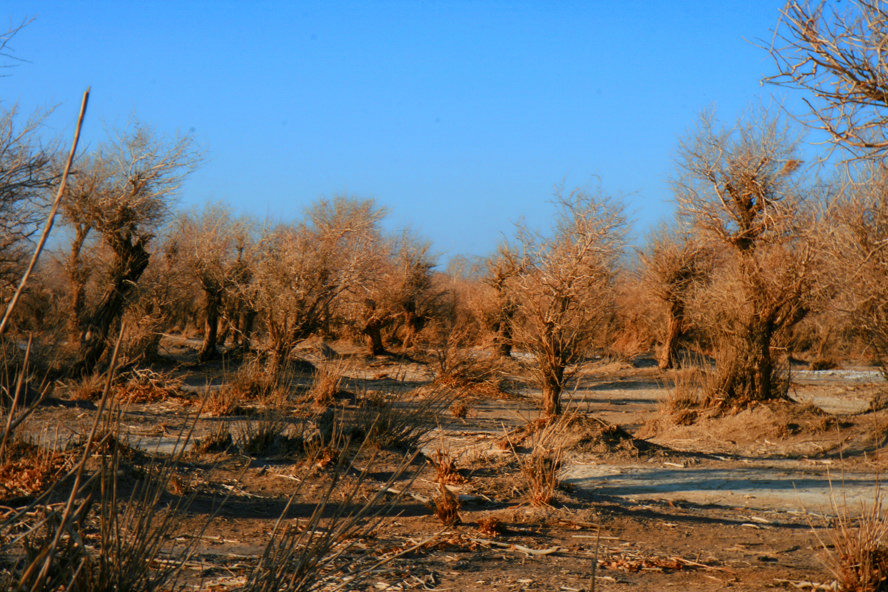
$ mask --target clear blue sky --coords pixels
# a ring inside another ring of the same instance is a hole
[[[316,197],[343,194],[374,198],[390,209],[390,228],[409,226],[431,241],[443,256],[488,254],[519,217],[538,225],[549,221],[552,188],[563,181],[568,187],[600,183],[610,193],[624,196],[638,235],[673,214],[668,183],[678,139],[692,127],[701,109],[715,106],[724,121],[732,121],[754,102],[778,99],[795,109],[800,98],[759,82],[773,70],[769,55],[755,43],[769,43],[782,1],[394,2],[200,1],[130,2],[4,1],[0,26],[36,19],[12,41],[15,55],[26,60],[0,79],[0,98],[28,110],[56,105],[46,131],[63,135],[67,145],[82,90],[92,85],[87,138],[95,144],[106,128],[121,125],[134,115],[165,133],[192,132],[205,154],[205,162],[182,189],[181,206],[219,199],[260,218],[293,219]]]

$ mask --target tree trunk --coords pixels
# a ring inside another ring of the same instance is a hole
[[[559,361],[551,361],[541,366],[541,376],[543,415],[548,418],[560,415],[562,411],[560,397],[562,390],[565,365]]]
[[[780,394],[773,393],[773,361],[771,355],[771,351],[772,331],[770,327],[766,326],[758,329],[755,341],[753,345],[755,360],[753,367],[754,371],[754,384],[753,395],[756,401],[763,401],[771,399],[781,398]]]
[[[116,260],[113,267],[109,284],[106,288],[96,309],[84,319],[81,340],[81,350],[80,359],[74,368],[75,373],[82,374],[92,373],[107,347],[107,340],[111,327],[122,317],[128,297],[135,287],[137,282],[147,267],[151,256],[145,248],[144,241],[140,239],[133,243],[122,239],[111,244]]]
[[[71,250],[66,267],[71,285],[71,297],[69,315],[67,322],[68,331],[73,342],[79,340],[81,333],[81,323],[83,315],[87,274],[80,257],[83,245],[89,232],[89,228],[84,225],[78,224],[75,232],[75,236],[71,246]]]
[[[658,365],[660,370],[666,370],[674,367],[677,347],[679,338],[682,333],[682,319],[680,315],[674,313],[669,316],[666,336],[661,350]]]
[[[506,358],[511,357],[513,347],[512,336],[512,327],[510,318],[500,320],[497,330],[497,352],[501,357]]]
[[[363,333],[368,337],[369,353],[372,356],[379,356],[386,355],[389,353],[385,348],[382,337],[382,324],[378,322],[369,322],[364,326]]]
[[[203,344],[199,354],[199,360],[203,362],[220,357],[218,352],[217,343],[219,320],[219,315],[222,299],[221,291],[212,287],[205,287],[205,310],[206,314],[204,336]]]

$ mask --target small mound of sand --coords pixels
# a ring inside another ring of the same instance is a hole
[[[575,452],[636,457],[661,455],[665,455],[670,452],[668,448],[634,437],[618,425],[591,418],[580,417],[570,423],[573,434],[565,448]]]
[[[664,415],[646,424],[638,434],[644,437],[656,437],[660,439],[716,439],[732,444],[743,444],[756,443],[765,440],[787,440],[800,437],[809,438],[813,435],[819,436],[849,427],[851,423],[828,413],[811,404],[800,404],[789,401],[776,401],[761,404],[732,413],[717,413],[699,409],[681,410],[681,414],[669,416]]]

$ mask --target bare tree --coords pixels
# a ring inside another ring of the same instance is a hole
[[[217,347],[220,316],[223,312],[226,300],[236,295],[238,280],[242,277],[244,255],[250,241],[250,226],[245,219],[235,219],[228,208],[219,204],[209,204],[202,211],[185,213],[179,217],[174,225],[174,233],[177,251],[192,276],[198,281],[204,294],[204,339],[198,358],[203,361],[216,358],[219,354]]]
[[[829,234],[823,242],[829,261],[825,280],[831,283],[832,306],[849,319],[855,330],[862,334],[880,362],[884,371],[888,376],[888,171],[883,163],[867,163],[854,179],[844,187],[842,198],[833,204],[828,219]]]
[[[93,156],[93,167],[102,172],[82,175],[83,183],[72,189],[71,206],[66,213],[70,224],[83,227],[85,233],[95,230],[111,257],[98,301],[89,310],[85,306],[80,322],[80,359],[75,370],[90,373],[106,349],[109,331],[123,314],[130,294],[150,261],[149,244],[168,215],[170,202],[184,178],[197,163],[190,137],[182,137],[170,142],[162,140],[146,127],[136,124],[131,131],[122,133]],[[72,262],[77,245],[72,245]]]
[[[888,149],[888,137],[885,132],[888,121],[888,55],[885,41],[888,36],[888,7],[880,0],[853,0],[841,3],[816,0],[791,0],[785,5],[770,52],[776,63],[779,73],[767,80],[778,84],[807,91],[810,98],[806,100],[814,117],[812,125],[828,132],[834,143],[862,155],[873,154],[884,155]]]
[[[673,232],[664,232],[654,236],[646,251],[639,253],[643,266],[643,278],[649,289],[664,305],[666,316],[666,326],[658,361],[658,365],[661,370],[672,368],[676,365],[678,344],[688,329],[687,310],[692,291],[709,276],[713,264],[711,248],[692,235]]]
[[[309,222],[295,225],[283,225],[268,231],[259,243],[257,259],[251,283],[247,289],[249,303],[263,318],[267,332],[269,371],[274,380],[280,379],[290,352],[295,345],[329,325],[337,300],[363,282],[375,257],[374,248],[377,238],[377,224],[384,213],[372,201],[339,198],[332,200],[321,200],[309,210]]]
[[[718,393],[710,393],[711,399],[725,405],[741,405],[785,396],[789,382],[775,380],[774,350],[788,330],[806,315],[812,282],[813,253],[804,230],[812,225],[806,211],[803,190],[795,183],[793,174],[799,167],[794,143],[786,126],[765,114],[759,119],[741,123],[733,129],[719,129],[711,116],[703,116],[697,134],[680,146],[680,162],[683,175],[674,182],[681,217],[692,224],[702,239],[712,242],[721,259],[708,290],[701,294],[700,321],[716,337],[721,385]]]
[[[525,271],[525,263],[521,255],[513,246],[506,242],[500,245],[496,254],[488,260],[485,283],[493,289],[495,300],[495,308],[491,322],[491,329],[495,332],[497,353],[504,358],[511,357],[513,345],[512,336],[512,323],[518,307],[513,291],[509,289],[510,283]]]
[[[32,234],[36,232],[48,191],[57,177],[53,161],[53,150],[40,144],[37,138],[37,130],[41,121],[40,115],[22,123],[16,107],[0,114],[0,293],[8,289],[20,278]]]
[[[607,199],[593,196],[577,189],[568,196],[559,195],[557,203],[559,209],[557,225],[552,237],[544,238],[523,229],[518,238],[523,260],[520,273],[509,282],[512,298],[517,307],[512,323],[514,344],[531,352],[536,361],[535,370],[542,389],[543,416],[551,417],[561,413],[560,397],[565,384],[567,368],[590,354],[597,340],[602,338],[613,308],[613,283],[618,257],[622,249],[625,221],[619,206]]]

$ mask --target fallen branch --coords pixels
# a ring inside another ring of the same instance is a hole
[[[533,556],[547,556],[558,552],[562,550],[561,546],[556,546],[549,548],[539,549],[535,549],[514,543],[504,543],[488,539],[476,538],[469,538],[468,540],[474,543],[517,551]]]

